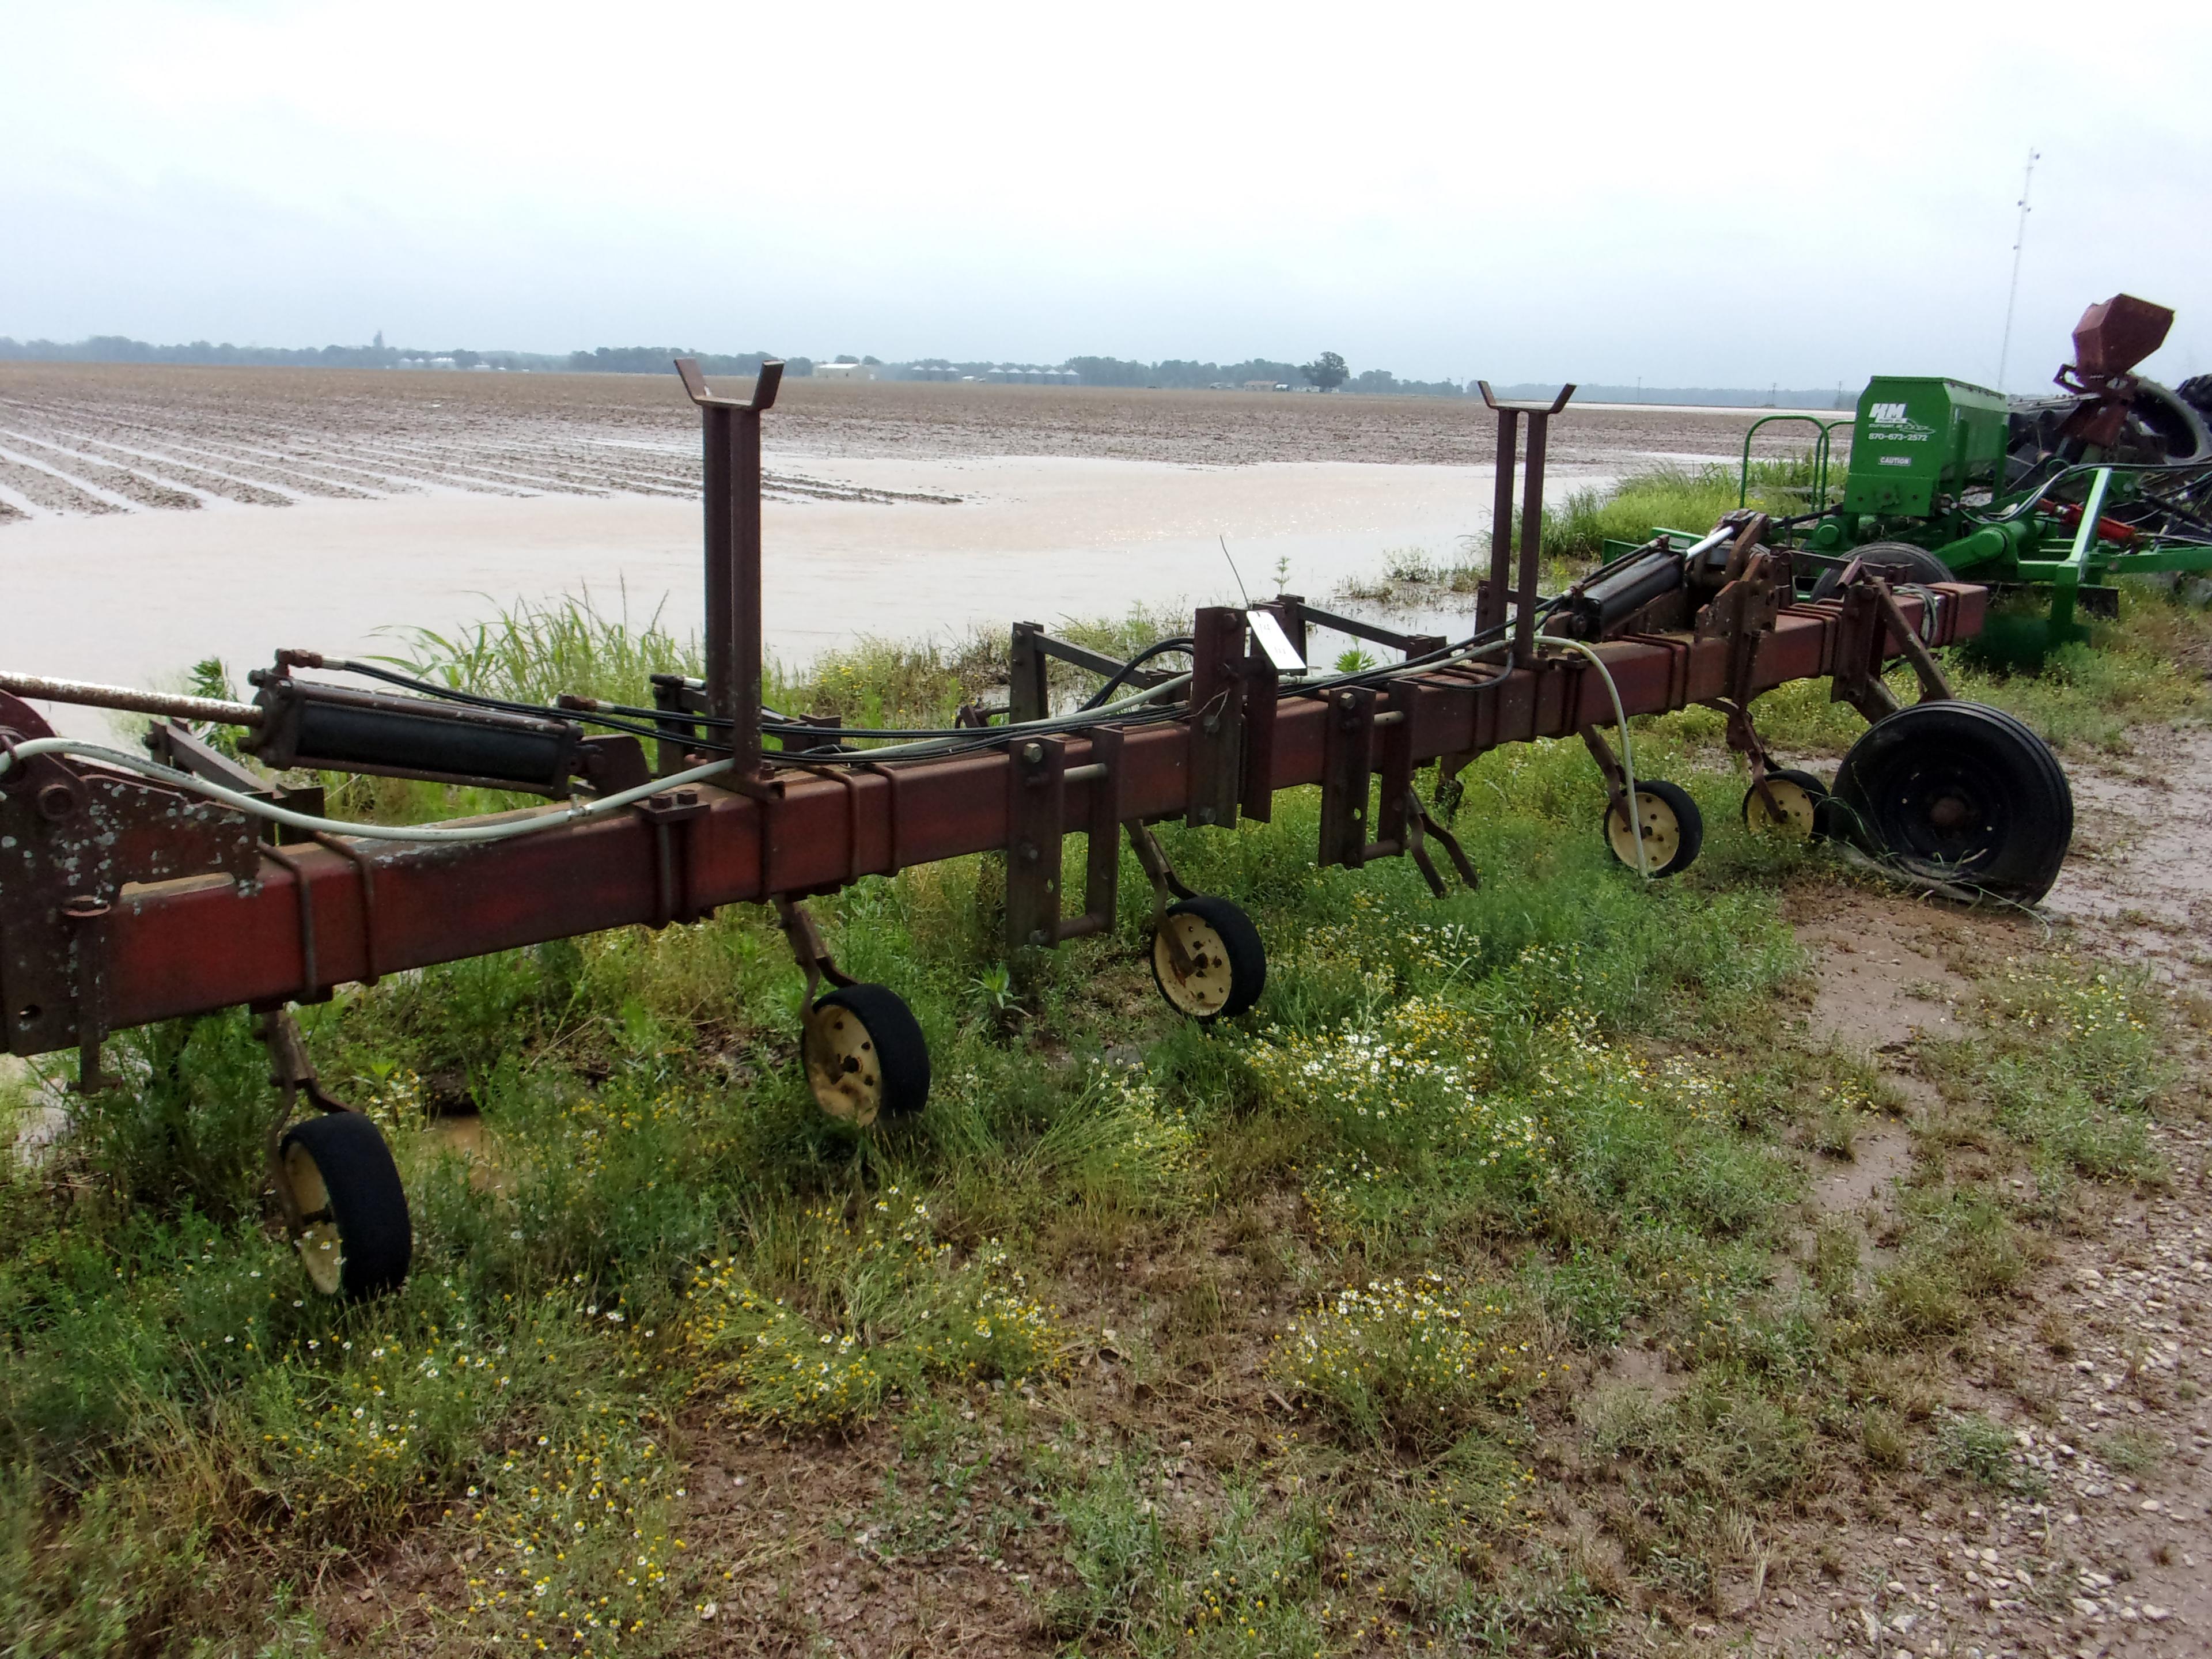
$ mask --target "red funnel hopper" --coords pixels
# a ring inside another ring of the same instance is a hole
[[[2175,314],[2171,309],[2122,293],[2106,301],[2090,305],[2074,330],[2075,367],[2084,379],[2112,377],[2128,373],[2163,344]]]

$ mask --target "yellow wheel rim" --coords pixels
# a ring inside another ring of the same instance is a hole
[[[1166,917],[1154,939],[1153,960],[1158,982],[1170,1005],[1188,1017],[1207,1018],[1218,1013],[1229,1001],[1235,987],[1226,948],[1218,931],[1196,914],[1184,913]],[[1170,933],[1189,963],[1188,971],[1177,969],[1170,940]]]
[[[1802,786],[1794,782],[1769,778],[1767,787],[1781,816],[1768,807],[1755,788],[1747,793],[1744,811],[1747,825],[1754,835],[1778,835],[1793,841],[1809,841],[1814,834],[1815,799]]]
[[[804,1051],[808,1082],[817,1103],[829,1115],[862,1128],[873,1125],[879,1112],[883,1096],[881,1065],[874,1043],[865,1024],[849,1008],[834,1003],[809,1012],[805,1028]]]
[[[281,1171],[302,1224],[293,1238],[308,1279],[318,1292],[336,1297],[341,1291],[343,1259],[342,1241],[331,1210],[327,1188],[310,1152],[296,1142],[285,1149]]]
[[[1654,872],[1669,865],[1680,848],[1681,828],[1674,809],[1658,795],[1638,788],[1635,799],[1642,835],[1644,862]],[[1618,860],[1633,869],[1638,865],[1636,836],[1616,806],[1608,809],[1606,823],[1608,842]]]

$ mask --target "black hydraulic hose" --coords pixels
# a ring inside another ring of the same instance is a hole
[[[911,749],[897,761],[939,759],[1002,746],[1020,735],[1023,727],[853,728],[811,726],[763,710],[763,732],[786,740],[804,735],[818,739],[807,750],[765,750],[761,759],[772,765],[801,766],[866,761],[872,750],[848,747],[850,738],[883,740]],[[360,674],[433,697],[497,712],[573,720],[653,741],[667,740],[668,732],[607,714],[725,727],[731,723],[722,717],[592,702],[590,710],[540,706],[470,692],[356,660],[325,662],[331,670]],[[1122,711],[1104,703],[1136,669],[1157,656],[1194,649],[1194,638],[1185,635],[1156,641],[1123,664],[1092,698],[1073,714],[1054,723],[1057,729],[1079,731],[1106,723],[1146,725],[1182,718],[1187,706],[1173,702]],[[1478,631],[1466,640],[1395,664],[1301,681],[1291,689],[1299,696],[1346,686],[1382,684],[1510,635],[1515,624],[1508,620]],[[1540,600],[1536,613],[1539,627],[1566,602],[1564,594]],[[704,753],[729,753],[730,744],[687,735],[688,745]]]
[[[1991,525],[2012,522],[2034,509],[2056,487],[2075,475],[2102,471],[2144,474],[2179,473],[2212,477],[2212,462],[2200,462],[2154,464],[2102,462],[2086,463],[2068,466],[2054,475],[2032,494],[2000,514],[1978,514],[1968,510],[1966,515],[1979,525]]]
[[[1128,659],[1109,677],[1092,696],[1079,706],[1078,712],[1087,712],[1101,706],[1145,663],[1158,656],[1174,652],[1188,654],[1195,649],[1194,636],[1175,636],[1155,642]]]
[[[2212,522],[2197,516],[2194,511],[2146,489],[2142,494],[2142,499],[2153,504],[2172,518],[2179,520],[2201,535],[2212,535]]]

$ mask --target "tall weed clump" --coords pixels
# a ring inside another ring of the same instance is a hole
[[[1269,1358],[1269,1372],[1285,1386],[1360,1435],[1431,1451],[1454,1441],[1489,1407],[1518,1407],[1547,1385],[1559,1382],[1570,1362],[1546,1350],[1544,1333],[1522,1315],[1509,1286],[1465,1290],[1432,1273],[1347,1286],[1293,1321]]]
[[[620,610],[611,616],[601,611],[587,592],[538,602],[522,600],[499,611],[491,620],[447,632],[415,626],[389,631],[400,651],[380,660],[405,672],[472,694],[550,708],[564,693],[633,705],[649,705],[650,677],[656,673],[701,674],[703,662],[697,640],[680,640],[661,626],[658,610],[640,624],[630,620],[625,591]]]
[[[682,1319],[683,1340],[697,1364],[697,1386],[736,1418],[796,1431],[820,1431],[867,1420],[894,1395],[915,1392],[928,1381],[1027,1380],[1057,1370],[1067,1343],[1054,1311],[1030,1292],[1025,1275],[995,1240],[962,1256],[938,1239],[929,1206],[894,1185],[854,1218],[822,1206],[807,1210],[761,1257],[711,1259],[694,1273]]]

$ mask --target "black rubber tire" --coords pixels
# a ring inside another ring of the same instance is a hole
[[[297,1146],[312,1160],[325,1189],[331,1221],[338,1234],[341,1252],[339,1293],[347,1301],[366,1300],[399,1290],[411,1266],[411,1224],[406,1195],[389,1148],[372,1119],[356,1111],[326,1112],[294,1125],[281,1137],[280,1157]]]
[[[1953,572],[1936,556],[1922,547],[1902,542],[1878,542],[1854,550],[1851,556],[1876,567],[1890,567],[1890,580],[1921,584],[1955,580]],[[1832,598],[1839,585],[1845,565],[1823,569],[1809,596],[1815,602]]]
[[[877,1121],[912,1116],[924,1110],[932,1085],[931,1060],[922,1031],[908,1005],[896,993],[880,984],[860,984],[832,990],[815,1001],[814,1012],[834,1006],[845,1008],[859,1019],[874,1046],[883,1082]]]
[[[1639,777],[1635,781],[1638,795],[1650,794],[1665,805],[1676,820],[1678,840],[1674,852],[1663,863],[1652,866],[1649,872],[1653,878],[1670,877],[1691,866],[1702,848],[1703,826],[1701,812],[1690,795],[1679,786],[1662,780]],[[1608,850],[1630,870],[1637,868],[1633,849],[1624,858],[1613,833],[1616,809],[1608,803],[1602,826]]]
[[[1850,750],[1838,769],[1827,827],[1912,874],[1975,889],[2024,904],[2039,902],[2054,884],[2070,843],[2075,815],[2069,782],[2051,750],[2032,731],[2007,714],[1978,703],[1947,700],[1909,706],[1876,723]]]
[[[2151,380],[2142,380],[2130,411],[2130,435],[2136,443],[2115,445],[2114,449],[2134,448],[2148,464],[2196,465],[2212,454],[2212,429],[2208,429],[2207,417],[2194,400]],[[2110,453],[2110,459],[2124,459],[2117,453]]]
[[[2178,397],[2195,409],[2209,422],[2212,422],[2212,374],[2198,374],[2185,380],[2172,389]]]
[[[1770,783],[1790,784],[1802,791],[1811,803],[1813,814],[1808,839],[1816,842],[1825,837],[1824,804],[1831,794],[1828,786],[1814,775],[1796,769],[1771,769],[1766,775]],[[1755,789],[1747,789],[1741,809],[1746,829],[1755,836],[1766,833],[1759,820],[1765,817]]]
[[[1168,919],[1187,915],[1197,917],[1212,929],[1221,943],[1230,972],[1231,992],[1221,1007],[1212,1013],[1194,1013],[1178,1006],[1162,976],[1157,947],[1150,951],[1156,986],[1170,1007],[1202,1024],[1241,1014],[1255,1006],[1264,990],[1266,979],[1266,953],[1260,934],[1246,913],[1234,902],[1220,896],[1200,894],[1170,905],[1165,913]]]

